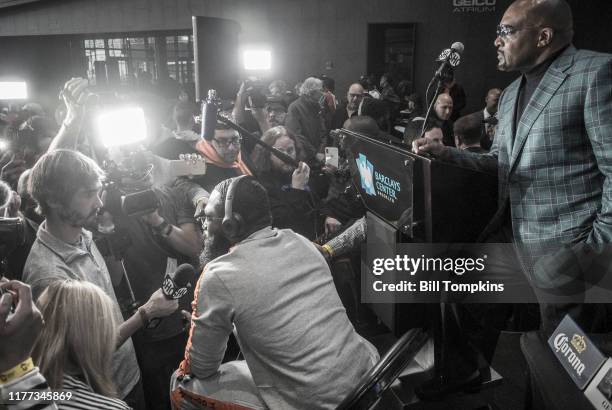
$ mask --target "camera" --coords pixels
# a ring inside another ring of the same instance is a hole
[[[249,100],[249,104],[251,108],[264,108],[267,102],[267,98],[265,94],[266,89],[265,84],[262,80],[255,77],[248,77],[244,82],[244,86],[245,92]]]
[[[0,256],[4,257],[9,255],[14,250],[25,242],[25,231],[24,220],[21,218],[8,218],[0,217]]]
[[[103,163],[103,167],[107,175],[106,181],[104,183],[104,189],[106,192],[106,197],[104,208],[112,215],[116,217],[122,214],[128,216],[138,216],[153,212],[158,208],[159,204],[155,193],[149,188],[151,184],[151,174],[154,166],[147,160],[145,152],[141,151],[134,151],[129,153],[117,162],[107,158]]]

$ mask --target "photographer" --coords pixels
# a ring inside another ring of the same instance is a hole
[[[267,110],[267,99],[264,93],[264,88],[262,82],[256,79],[249,79],[242,82],[238,91],[232,113],[235,122],[251,132],[262,135],[271,127]],[[242,149],[247,155],[252,152],[254,145],[250,140],[246,139],[242,141]]]
[[[23,277],[25,282],[31,285],[36,297],[50,284],[56,281],[68,279],[87,281],[97,285],[113,300],[117,320],[121,321],[121,312],[111,282],[107,267],[96,245],[92,240],[92,233],[86,229],[97,222],[97,216],[102,204],[99,195],[102,185],[103,172],[93,160],[75,151],[57,149],[42,156],[32,170],[29,183],[29,190],[38,204],[38,209],[46,218],[39,228],[36,240],[27,259]],[[152,318],[168,316],[178,308],[178,302],[166,299],[159,289],[139,311],[119,326],[120,341],[113,357],[113,380],[120,388],[119,397],[136,409],[144,408],[144,396],[134,349],[130,336]]]
[[[163,186],[152,188],[159,205],[155,211],[139,217],[120,214],[113,218],[115,224],[123,229],[129,237],[129,246],[123,252],[123,263],[136,300],[145,301],[160,288],[166,274],[176,271],[177,266],[187,262],[196,266],[201,248],[202,238],[193,216],[194,212],[193,206],[173,188]],[[187,338],[180,310],[191,311],[190,304],[193,297],[192,287],[179,301],[179,309],[164,319],[155,327],[146,327],[133,335],[133,340],[142,376],[144,392],[148,409],[168,409],[170,405],[168,386],[169,379],[178,362],[182,359]],[[142,181],[124,181],[123,189],[126,193],[151,188],[151,180]]]
[[[27,216],[28,215],[21,212],[29,201],[27,197],[22,200],[23,196],[11,190],[9,186],[5,182],[0,180],[0,203],[3,203],[2,199],[6,199],[6,203],[0,209],[0,257],[5,258],[6,265],[2,268],[6,268],[6,272],[2,272],[10,279],[21,280],[23,269],[32,245],[36,238],[36,233],[38,229],[38,223]],[[18,190],[22,187],[22,183],[27,177],[29,171],[25,171],[19,179]]]
[[[83,120],[84,107],[91,94],[87,92],[88,80],[81,78],[70,78],[65,84],[60,94],[66,107],[66,113],[59,130],[48,147],[48,151],[52,151],[58,148],[69,148],[76,149],[77,147],[80,130],[79,129],[82,124]]]

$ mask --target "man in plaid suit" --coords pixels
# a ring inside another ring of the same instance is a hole
[[[576,49],[572,46],[573,28],[571,11],[565,0],[516,0],[506,11],[499,25],[494,43],[497,49],[498,69],[502,71],[519,71],[522,75],[504,90],[499,103],[497,134],[489,154],[479,155],[444,146],[434,141],[419,139],[413,142],[414,153],[430,153],[439,159],[498,175],[499,187],[499,210],[481,236],[489,242],[515,242],[520,261],[528,273],[544,257],[549,257],[562,247],[588,246],[597,248],[612,241],[612,55]],[[570,312],[589,332],[588,320],[590,307],[586,305],[542,305],[542,328],[549,333],[565,313]],[[550,290],[564,286],[561,270],[548,267],[547,276],[538,283],[547,282]],[[521,275],[520,268],[511,273]]]
[[[442,160],[497,174],[499,179],[499,210],[483,233],[485,237],[503,229],[507,220],[511,219],[510,232],[513,241],[529,253],[522,258],[535,260],[566,244],[607,244],[612,242],[612,55],[576,49],[570,44],[573,35],[571,10],[564,0],[518,0],[509,7],[498,27],[495,43],[498,53],[498,69],[505,71],[520,71],[522,75],[505,89],[500,99],[498,130],[489,155],[474,155],[423,139],[414,141],[413,150],[417,153],[428,152]]]

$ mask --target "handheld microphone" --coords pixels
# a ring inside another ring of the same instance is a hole
[[[166,274],[162,286],[162,290],[167,299],[181,299],[187,292],[188,288],[192,286],[192,282],[195,277],[195,269],[191,264],[185,263],[179,266],[175,272]]]
[[[206,100],[202,102],[202,118],[201,137],[208,140],[212,139],[214,137],[215,129],[217,121],[217,116],[219,103],[215,89],[210,89]]]
[[[187,293],[188,288],[192,287],[192,283],[195,278],[195,268],[190,264],[184,263],[177,268],[175,272],[169,273],[166,274],[161,288],[164,295],[169,300],[174,299],[174,300],[182,298]],[[146,328],[151,329],[156,328],[163,318],[152,318]]]

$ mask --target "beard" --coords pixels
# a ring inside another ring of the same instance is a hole
[[[207,236],[204,242],[204,248],[200,255],[199,262],[202,269],[211,261],[229,252],[231,244],[224,236],[218,234],[216,235],[207,235]]]
[[[67,224],[73,227],[80,228],[85,228],[89,230],[93,230],[97,229],[97,221],[98,209],[93,210],[90,214],[85,216],[74,210],[66,209],[61,209],[59,212],[59,216],[62,221]]]

